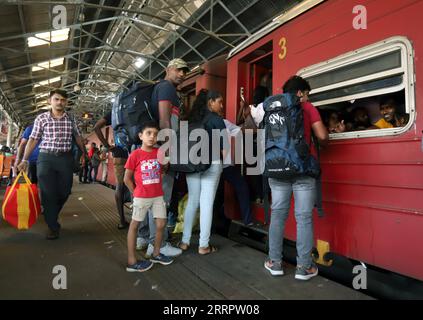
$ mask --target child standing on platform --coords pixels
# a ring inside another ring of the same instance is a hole
[[[125,170],[124,182],[129,189],[133,194],[133,207],[132,220],[129,227],[127,240],[128,252],[128,264],[126,268],[127,272],[142,272],[151,268],[154,262],[167,265],[173,262],[171,258],[160,253],[160,248],[167,219],[166,206],[163,198],[162,179],[162,167],[159,161],[158,153],[159,149],[154,147],[157,141],[157,137],[159,129],[158,125],[154,122],[147,122],[143,124],[138,136],[142,142],[142,147],[131,153],[125,166]],[[154,251],[149,261],[145,260],[141,260],[137,261],[135,252],[137,232],[139,223],[144,220],[149,209],[151,209],[154,217],[157,231],[155,236]]]

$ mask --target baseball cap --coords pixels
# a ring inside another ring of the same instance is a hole
[[[190,70],[187,64],[183,59],[177,58],[170,61],[167,67],[174,67],[180,69],[186,69],[186,71],[188,71]]]

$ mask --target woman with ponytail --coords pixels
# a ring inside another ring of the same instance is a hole
[[[222,171],[222,159],[226,154],[224,146],[227,147],[226,128],[222,118],[219,114],[223,104],[223,98],[221,94],[212,90],[201,89],[194,102],[188,118],[188,122],[203,122],[209,136],[209,152],[211,164],[207,171],[186,174],[188,189],[188,201],[184,216],[184,227],[182,241],[179,246],[183,250],[189,249],[195,215],[200,206],[200,227],[199,254],[208,254],[216,251],[217,249],[209,244],[213,214],[213,206],[216,193]],[[217,129],[224,134],[220,137],[218,154],[212,152],[213,148],[212,129]]]

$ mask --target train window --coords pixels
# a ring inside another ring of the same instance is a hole
[[[302,69],[298,74],[308,80],[312,88],[310,95],[310,100],[319,110],[331,134],[331,139],[337,139],[391,135],[404,132],[412,125],[415,114],[413,54],[410,41],[403,37],[394,37],[324,62]]]

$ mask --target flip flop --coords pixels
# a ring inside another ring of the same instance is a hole
[[[189,244],[183,243],[184,242],[179,242],[178,244],[178,248],[179,248],[184,251],[187,251],[189,248]]]
[[[198,253],[201,255],[205,255],[213,253],[218,251],[219,250],[215,247],[211,245],[207,246],[209,247],[199,247]],[[208,250],[206,251],[200,251],[202,250]]]

